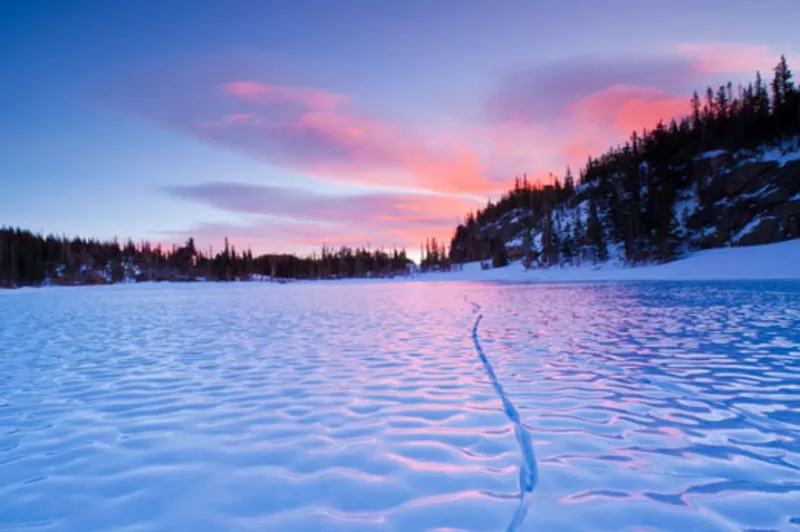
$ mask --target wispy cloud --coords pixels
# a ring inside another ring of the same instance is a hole
[[[271,104],[278,103],[294,103],[306,108],[312,109],[329,110],[339,107],[346,102],[346,97],[322,89],[276,85],[271,85],[250,81],[230,81],[223,86],[225,93],[255,102]]]
[[[583,123],[601,126],[611,126],[619,133],[625,135],[634,130],[640,130],[645,127],[651,127],[660,120],[687,114],[689,109],[688,99],[684,97],[675,97],[660,89],[622,85],[614,85],[601,91],[586,96],[572,104],[567,108],[574,118]]]
[[[164,191],[174,197],[202,203],[212,207],[243,216],[245,223],[239,226],[212,226],[216,231],[228,230],[231,236],[262,238],[266,234],[294,248],[309,244],[316,246],[323,242],[338,244],[363,244],[370,242],[402,246],[415,246],[420,233],[446,240],[450,237],[455,224],[467,210],[477,208],[476,202],[459,198],[429,194],[398,194],[378,193],[341,196],[318,193],[305,189],[219,182],[184,186],[165,187]],[[207,226],[199,226],[186,231],[179,231],[178,235],[197,233],[201,236],[209,236],[214,232]]]
[[[688,60],[697,75],[733,74],[740,73],[751,75],[757,70],[768,72],[777,62],[777,54],[770,46],[743,43],[721,42],[678,43],[675,48],[677,52]]]
[[[468,209],[477,206],[476,202],[454,197],[425,194],[401,194],[379,193],[347,195],[321,194],[310,190],[287,187],[264,186],[236,183],[217,182],[192,185],[166,187],[164,191],[173,196],[203,203],[216,208],[238,214],[274,216],[298,220],[332,224],[337,223],[380,223],[385,226],[395,222],[416,222],[451,223]]]
[[[457,135],[448,135],[423,124],[405,124],[387,120],[362,109],[343,95],[320,88],[271,83],[243,78],[231,80],[215,78],[213,74],[193,77],[177,69],[142,78],[133,87],[122,87],[112,99],[115,103],[146,120],[232,150],[304,173],[312,178],[345,184],[372,185],[412,190],[484,196],[504,189],[509,180],[507,175],[499,176],[484,164],[472,139]]]
[[[581,57],[550,64],[537,65],[511,73],[501,80],[488,97],[484,107],[487,118],[492,121],[520,120],[540,122],[546,122],[570,117],[570,106],[589,95],[604,91],[614,86],[647,87],[656,87],[666,91],[679,90],[696,81],[695,71],[687,57],[673,54],[663,54],[637,57]]]

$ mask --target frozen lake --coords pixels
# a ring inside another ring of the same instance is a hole
[[[0,529],[87,530],[488,530],[681,530],[786,529],[800,525],[800,283],[526,285],[454,283],[172,285],[30,290],[0,295]]]

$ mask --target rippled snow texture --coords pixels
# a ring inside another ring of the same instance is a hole
[[[800,525],[800,287],[797,283],[536,285],[434,283],[337,285],[312,283],[296,285],[181,285],[52,289],[0,294],[0,529],[97,530],[504,530],[519,507],[521,451],[511,423],[472,342],[473,301],[484,315],[476,334],[498,380],[532,440],[538,474],[520,530],[684,530],[785,529]]]

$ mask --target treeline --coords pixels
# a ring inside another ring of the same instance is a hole
[[[760,73],[747,86],[727,84],[714,89],[708,88],[702,99],[696,92],[690,100],[690,113],[684,117],[660,123],[651,131],[633,132],[628,141],[596,158],[590,157],[580,172],[577,186],[568,168],[563,180],[554,176],[549,184],[530,184],[524,177],[496,203],[490,202],[476,213],[469,213],[457,228],[451,242],[449,260],[455,262],[491,260],[499,266],[508,261],[506,242],[514,236],[490,229],[500,220],[507,224],[516,221],[523,232],[522,259],[544,265],[587,260],[599,262],[607,259],[611,243],[621,247],[628,262],[666,261],[675,257],[686,235],[681,233],[675,209],[679,193],[697,187],[695,196],[702,198],[705,181],[694,178],[693,165],[700,155],[715,150],[744,153],[765,145],[777,145],[800,134],[800,94],[794,84],[786,59],[782,55],[768,88]],[[538,245],[529,240],[531,232],[540,236]]]
[[[0,228],[0,287],[38,286],[44,284],[99,284],[150,281],[186,281],[201,280],[228,281],[270,278],[281,279],[325,279],[334,278],[405,275],[408,271],[409,260],[404,249],[390,251],[343,247],[337,250],[323,246],[322,252],[306,257],[284,254],[254,256],[250,249],[238,251],[225,240],[222,250],[216,253],[198,249],[192,237],[182,246],[163,247],[146,241],[135,243],[131,240],[122,245],[117,240],[105,242],[91,239],[57,237],[53,235],[44,236],[20,229]]]
[[[446,246],[443,242],[439,243],[435,237],[426,240],[420,247],[420,269],[422,272],[433,271],[450,271],[452,266]]]
[[[414,265],[408,257],[404,248],[387,251],[383,249],[372,250],[367,247],[352,248],[344,246],[338,249],[323,246],[320,254],[313,253],[308,257],[299,257],[287,254],[258,256],[255,261],[258,274],[279,278],[302,279],[326,279],[376,277],[390,277],[408,275]]]

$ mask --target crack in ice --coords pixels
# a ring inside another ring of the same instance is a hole
[[[506,530],[510,532],[516,531],[523,522],[527,511],[528,497],[533,491],[537,482],[537,466],[530,434],[522,423],[518,410],[507,395],[480,343],[478,337],[478,329],[484,315],[480,314],[480,305],[470,302],[473,307],[473,312],[479,314],[472,328],[472,337],[475,349],[490,379],[492,386],[502,403],[505,414],[514,426],[515,437],[521,452],[521,462],[519,474],[520,501],[513,517]]]

